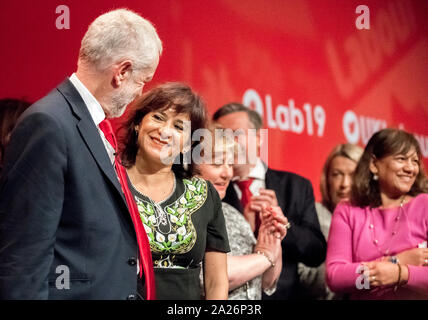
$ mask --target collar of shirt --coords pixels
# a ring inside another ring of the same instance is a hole
[[[105,137],[103,131],[99,128],[99,124],[106,118],[105,113],[100,104],[96,99],[81,81],[80,81],[74,72],[70,78],[69,78],[72,83],[75,87],[77,91],[78,91],[84,102],[87,107],[92,119],[97,127],[110,160],[112,164],[114,164],[115,158],[115,150],[110,144]]]
[[[253,167],[248,176],[250,178],[252,178],[265,181],[265,176],[267,169],[266,165],[264,164],[260,158],[257,158],[256,163],[257,164]]]
[[[88,109],[95,124],[98,126],[100,122],[106,118],[105,113],[100,104],[92,94],[80,80],[74,72],[70,78],[69,78],[72,83],[75,87],[79,93]]]
[[[256,164],[251,170],[248,176],[248,178],[254,178],[254,180],[250,186],[250,190],[253,195],[258,195],[259,193],[259,189],[261,188],[265,188],[265,176],[267,169],[267,167],[260,158],[257,158],[256,163]],[[233,183],[233,186],[236,192],[238,199],[241,199],[242,195],[242,193],[240,189],[236,183]],[[236,178],[232,180],[234,181],[238,180]]]

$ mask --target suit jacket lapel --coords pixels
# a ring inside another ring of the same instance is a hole
[[[277,196],[278,204],[282,209],[284,211],[284,215],[287,216],[286,207],[285,208],[286,202],[288,200],[285,199],[283,185],[285,182],[285,178],[281,178],[272,170],[268,168],[265,176],[265,180],[266,188],[269,189],[274,190]]]
[[[100,136],[99,132],[92,119],[90,114],[79,93],[67,78],[58,88],[58,90],[66,99],[69,103],[75,115],[79,120],[77,127],[84,141],[92,155],[102,171],[117,190],[126,204],[126,201],[122,191],[121,186],[116,173],[114,167],[111,163]]]
[[[271,189],[274,187],[273,183],[274,184],[272,180],[274,180],[273,174],[272,170],[268,168],[265,175],[265,184],[267,189]]]

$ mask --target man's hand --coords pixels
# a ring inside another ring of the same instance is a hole
[[[259,195],[255,195],[250,198],[249,203],[250,204],[249,209],[260,212],[263,210],[263,207],[278,206],[278,203],[275,192],[273,190],[260,188],[259,191]]]

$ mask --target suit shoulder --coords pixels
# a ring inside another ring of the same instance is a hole
[[[268,171],[271,174],[279,178],[279,179],[286,180],[293,183],[300,184],[308,184],[312,186],[310,180],[302,176],[292,172],[287,171],[275,170],[269,168]]]
[[[68,104],[66,100],[60,92],[55,88],[45,96],[41,98],[41,99],[37,101],[28,109],[29,113],[36,113],[34,112],[47,113],[53,115],[61,113]]]
[[[59,127],[67,126],[70,121],[72,113],[71,114],[69,105],[67,101],[59,91],[55,88],[49,93],[45,96],[33,104],[23,113],[18,121],[19,122],[24,120],[28,121],[32,121],[31,119],[39,118],[49,120],[57,123]],[[50,122],[46,122],[47,125]]]

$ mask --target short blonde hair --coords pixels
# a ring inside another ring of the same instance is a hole
[[[217,124],[213,123],[209,123],[208,128],[211,132],[212,136],[214,139],[212,149],[215,152],[230,153],[234,155],[235,155],[238,149],[238,146],[232,135],[230,138],[224,135],[221,136],[221,140],[215,139],[216,137],[216,130],[223,130],[225,129],[221,126]]]
[[[220,139],[216,138],[216,130],[224,130],[224,128],[214,122],[209,122],[204,130],[208,130],[210,133],[211,141],[205,141],[205,135],[201,140],[202,147],[201,152],[201,157],[209,147],[212,150],[209,150],[214,158],[216,154],[220,153],[222,154],[226,153],[226,155],[231,155],[235,156],[238,151],[238,143],[234,140],[233,136],[229,137],[223,134],[219,136]],[[196,165],[196,170],[198,174],[200,173]],[[228,160],[227,159],[223,159],[223,163]]]
[[[333,212],[335,208],[335,205],[332,201],[330,194],[330,187],[328,184],[328,176],[331,164],[331,163],[335,157],[340,156],[344,157],[358,163],[359,160],[363,152],[363,148],[353,144],[348,143],[336,145],[330,153],[325,162],[323,168],[321,175],[320,188],[322,196],[322,202],[325,207],[331,212]]]

